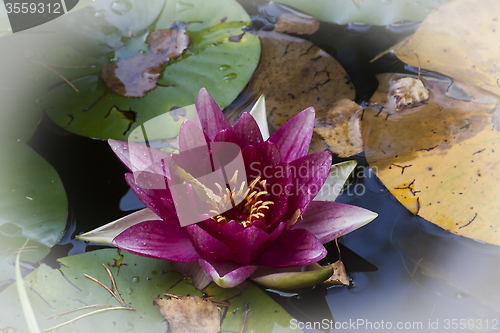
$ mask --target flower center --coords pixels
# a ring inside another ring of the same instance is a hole
[[[264,201],[262,197],[269,194],[266,190],[266,180],[261,180],[260,176],[253,180],[245,191],[245,181],[242,182],[238,190],[231,190],[231,188],[235,189],[237,184],[237,170],[229,182],[229,186],[224,191],[218,183],[214,184],[219,188],[219,196],[221,199],[219,202],[211,201],[213,208],[209,211],[216,215],[210,218],[220,226],[226,224],[228,220],[235,220],[245,228],[257,220],[265,223],[267,214],[270,205],[275,203],[272,201]],[[234,208],[224,213],[224,207],[228,207],[229,202]],[[234,202],[238,202],[237,206]]]

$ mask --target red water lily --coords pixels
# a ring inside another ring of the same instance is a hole
[[[206,90],[202,89],[199,93],[196,104],[198,118],[193,122],[187,120],[182,124],[179,135],[179,155],[169,155],[143,145],[112,140],[108,141],[115,153],[132,172],[125,175],[126,180],[134,192],[149,210],[142,213],[141,222],[129,225],[110,241],[113,245],[139,255],[184,263],[193,263],[190,267],[201,267],[208,277],[224,288],[236,286],[252,275],[259,265],[278,268],[303,266],[317,262],[327,254],[324,244],[353,230],[373,219],[359,218],[359,214],[365,214],[365,209],[327,201],[312,201],[321,188],[329,173],[332,161],[331,153],[326,151],[307,155],[313,131],[315,116],[314,108],[305,109],[264,140],[257,122],[249,113],[243,113],[233,127]],[[189,178],[196,173],[202,173],[210,163],[213,149],[207,149],[204,157],[199,147],[215,147],[214,143],[233,143],[241,150],[245,169],[228,175],[229,180],[226,187],[215,184],[220,190],[204,196],[202,201],[194,193],[200,185]],[[172,180],[186,188],[183,197],[193,208],[193,213],[201,222],[187,225],[178,217],[190,212],[181,213],[175,203],[174,196],[179,195],[177,187],[173,195]],[[162,188],[144,186],[149,178],[153,182],[160,180],[166,185]],[[142,182],[137,181],[138,170],[142,170]],[[151,156],[163,163],[150,164]],[[231,209],[224,209],[224,202],[230,204]],[[247,179],[237,179],[244,172]]]

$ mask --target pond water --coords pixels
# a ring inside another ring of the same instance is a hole
[[[348,188],[340,195],[337,201],[366,208],[380,214],[375,221],[341,238],[342,257],[352,281],[351,287],[318,288],[288,295],[271,291],[267,292],[300,322],[315,324],[317,329],[304,329],[308,332],[326,331],[330,328],[360,332],[386,331],[423,332],[456,330],[483,332],[497,331],[500,326],[500,289],[497,282],[500,274],[500,248],[454,235],[412,214],[394,198],[369,168],[363,154],[353,157],[359,163]],[[74,239],[74,235],[93,229],[123,216],[136,209],[144,207],[130,191],[123,178],[126,169],[115,156],[105,141],[95,140],[60,130],[45,114],[28,144],[57,170],[65,187],[70,207],[67,230],[63,238],[42,262],[58,268],[57,258],[99,248]],[[356,89],[356,102],[361,104],[368,101],[378,84],[374,74],[386,72],[414,72],[414,68],[407,68],[394,57],[389,56],[370,64],[371,59],[401,38],[413,33],[418,24],[408,23],[383,27],[359,25],[338,25],[322,22],[319,30],[312,35],[304,37],[336,58],[347,72]],[[274,17],[260,7],[266,4],[239,0],[252,18],[256,29],[266,29]],[[350,159],[335,158],[334,163]],[[332,253],[327,260],[336,260]],[[334,245],[331,252],[336,253]]]

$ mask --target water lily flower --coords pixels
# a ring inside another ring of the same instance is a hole
[[[377,215],[361,208],[328,201],[313,201],[328,177],[332,162],[331,153],[326,151],[307,155],[315,120],[314,108],[304,109],[270,136],[266,133],[267,125],[259,124],[250,113],[243,113],[233,127],[206,90],[201,89],[196,104],[197,116],[194,122],[187,120],[182,124],[179,135],[179,154],[170,155],[137,143],[109,140],[112,149],[131,172],[124,176],[134,192],[147,208],[86,234],[80,235],[79,239],[105,242],[138,255],[177,262],[174,267],[193,276],[195,286],[202,288],[211,280],[223,287],[235,287],[250,277],[259,267],[275,268],[278,272],[284,268],[310,265],[325,257],[327,251],[323,245],[371,221]],[[239,148],[245,168],[225,175],[226,184],[214,184],[210,189],[194,178],[207,171],[207,166],[214,168],[213,159],[215,143],[230,143]],[[180,196],[193,208],[183,212],[175,202],[175,196]],[[190,214],[199,220],[195,223],[184,221],[182,217]],[[164,188],[144,185],[155,183],[159,178]],[[142,170],[143,181],[139,183],[137,175]],[[154,154],[154,160],[163,163],[149,164]]]

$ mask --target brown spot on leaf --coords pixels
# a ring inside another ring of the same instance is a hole
[[[158,78],[161,74],[163,70],[163,64],[178,57],[185,51],[189,44],[189,35],[185,34],[185,29],[163,29],[153,31],[148,37],[149,47],[152,53],[146,54],[141,54],[128,59],[122,59],[115,63],[108,63],[104,65],[101,71],[101,76],[110,90],[120,95],[128,97],[144,97],[146,93],[156,87]]]
[[[162,29],[153,31],[149,36],[147,40],[149,45],[150,50],[154,53],[160,53],[166,57],[164,61],[168,61],[176,58],[182,54],[186,50],[189,45],[190,40],[189,35],[185,33],[185,30],[171,29]]]

